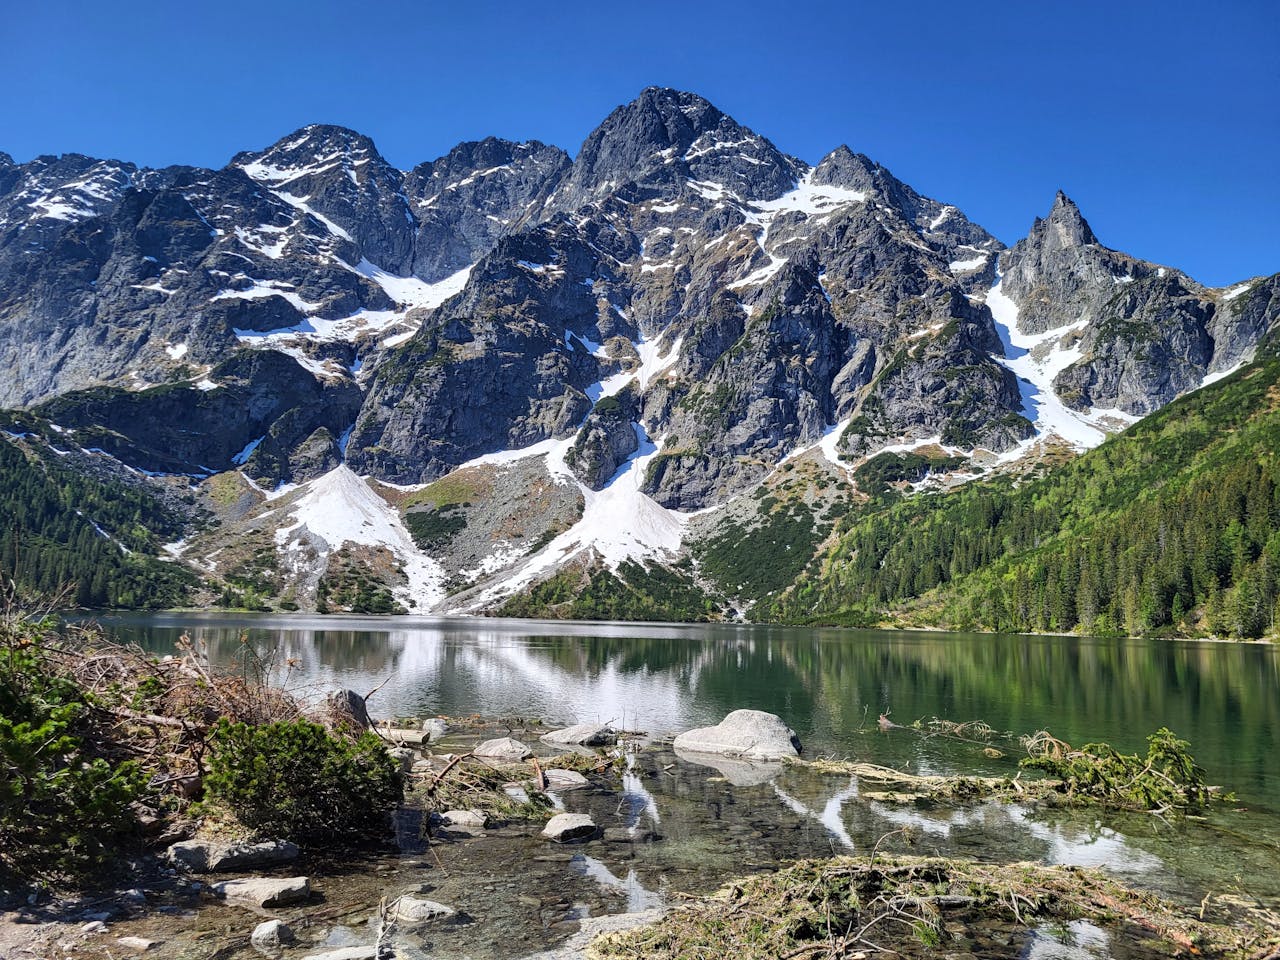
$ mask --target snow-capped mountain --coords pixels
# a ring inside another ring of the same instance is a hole
[[[1079,450],[1247,360],[1280,314],[1280,274],[1217,290],[1103,246],[1066,196],[1011,249],[946,203],[922,196],[870,159],[840,146],[811,168],[691,93],[652,87],[605,118],[573,159],[554,146],[485,139],[403,172],[390,165],[367,137],[339,127],[311,125],[219,169],[152,169],[70,155],[18,164],[0,154],[0,363],[0,403],[25,409],[88,466],[154,475],[145,482],[192,490],[206,517],[172,553],[213,583],[242,579],[249,562],[256,594],[327,606],[342,584],[372,575],[413,609],[491,609],[571,563],[617,567],[634,558],[678,562],[692,540],[715,538],[719,524],[755,523],[783,472],[802,462],[823,475],[818,500],[854,495],[849,468],[881,450],[928,450],[948,459],[949,483],[1006,466],[1055,444]]]

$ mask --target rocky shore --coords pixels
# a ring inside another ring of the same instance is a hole
[[[910,829],[956,816],[909,797],[893,816],[909,825],[896,833],[842,818],[841,806],[856,796],[855,780],[837,764],[797,764],[801,748],[794,732],[777,716],[741,709],[714,726],[686,732],[668,744],[592,722],[553,730],[538,722],[430,718],[376,726],[411,779],[405,804],[396,814],[393,839],[371,845],[335,843],[303,848],[285,841],[248,843],[204,835],[170,844],[161,856],[130,864],[128,886],[74,901],[36,892],[0,916],[0,955],[81,958],[278,958],[282,960],[373,960],[428,957],[527,958],[539,960],[659,955],[668,937],[696,937],[697,904],[720,902],[702,899],[733,878],[759,874],[755,895],[787,901],[772,879],[781,866],[803,859],[857,851],[864,869],[877,855],[909,848]],[[1047,934],[1029,906],[1027,922],[1015,924],[988,911],[948,916],[945,930],[961,956],[1013,956]],[[1087,920],[1075,934],[1083,952],[1054,955],[1091,957],[1121,948],[1133,957],[1170,955],[1136,941],[1124,924],[1107,930]],[[1036,850],[1023,839],[1000,853],[1001,859],[1030,859]],[[931,850],[956,854],[973,841],[930,842]],[[885,795],[867,791],[865,807],[886,813]],[[886,833],[873,852],[862,839],[868,827]],[[1209,904],[1208,919],[1231,913],[1230,905]],[[1205,955],[1250,957],[1241,931],[1241,952]],[[642,936],[617,933],[656,924]]]

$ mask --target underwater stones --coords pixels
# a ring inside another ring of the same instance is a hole
[[[477,757],[508,762],[521,762],[532,755],[532,750],[526,745],[510,737],[503,737],[485,741],[474,748],[473,754]]]
[[[594,838],[599,830],[594,822],[588,815],[575,813],[562,813],[552,817],[541,833],[544,838],[560,843],[580,842]]]

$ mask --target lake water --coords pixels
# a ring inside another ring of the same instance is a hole
[[[906,729],[878,730],[880,713],[905,726],[919,719],[979,720],[1014,736],[1043,729],[1076,745],[1103,739],[1128,752],[1145,751],[1145,736],[1164,725],[1188,741],[1210,780],[1233,791],[1238,801],[1215,809],[1205,821],[1164,821],[1145,815],[1102,814],[1095,808],[1050,809],[991,803],[959,808],[898,807],[860,796],[857,781],[790,770],[768,783],[737,784],[689,770],[667,751],[649,756],[629,789],[636,810],[648,809],[667,840],[628,863],[606,864],[631,883],[638,904],[654,890],[706,890],[751,865],[834,852],[867,852],[888,835],[908,827],[915,852],[1007,860],[1028,859],[1102,867],[1136,884],[1195,903],[1207,891],[1229,891],[1280,906],[1280,655],[1271,646],[716,625],[559,623],[505,620],[192,614],[104,616],[105,628],[158,654],[170,653],[183,632],[204,645],[213,663],[235,663],[247,644],[264,655],[275,677],[305,697],[345,687],[367,694],[374,717],[466,716],[540,718],[550,725],[597,719],[660,737],[714,722],[745,706],[779,714],[798,732],[807,756],[851,757],[919,773],[1013,775],[1021,749],[1013,736],[992,741],[1007,755],[989,758],[981,745]],[[903,850],[898,837],[880,848]]]
[[[273,662],[276,676],[304,695],[347,686],[362,693],[378,688],[369,705],[375,717],[451,715],[541,717],[549,721],[605,720],[659,737],[717,721],[730,710],[748,707],[778,713],[797,731],[809,756],[832,754],[904,766],[915,772],[946,772],[958,753],[950,741],[876,731],[880,713],[903,725],[925,717],[984,721],[997,730],[1022,734],[1044,729],[1073,744],[1102,740],[1128,751],[1144,751],[1146,735],[1165,725],[1188,741],[1213,782],[1227,785],[1246,804],[1280,807],[1280,651],[1269,645],[715,625],[617,624],[475,619],[370,618],[186,614],[104,616],[100,622],[120,637],[163,655],[184,632],[206,643],[212,661],[227,664],[241,653],[241,635]]]

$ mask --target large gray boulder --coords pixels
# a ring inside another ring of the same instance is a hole
[[[588,840],[594,838],[598,832],[598,827],[588,815],[576,813],[561,813],[551,818],[541,833],[543,837],[554,842],[565,843]]]
[[[260,869],[293,861],[299,856],[299,847],[290,841],[265,841],[258,843],[233,843],[205,840],[189,840],[173,844],[167,851],[167,857],[172,864],[192,872],[199,873]]]
[[[292,929],[281,920],[273,919],[262,923],[255,927],[250,938],[253,947],[263,950],[278,950],[283,944],[292,943],[295,937]]]
[[[402,896],[395,904],[395,919],[405,925],[418,925],[447,918],[455,914],[454,909],[435,901],[407,896]]]
[[[311,894],[309,880],[305,877],[287,878],[247,878],[220,882],[211,885],[209,889],[215,895],[233,903],[262,908],[286,906],[307,900]]]
[[[613,745],[617,740],[617,733],[608,724],[590,723],[582,723],[570,727],[549,732],[539,738],[544,743],[559,746],[578,746],[597,747]]]
[[[745,709],[733,711],[715,726],[695,729],[675,737],[674,746],[678,751],[721,755],[751,760],[777,760],[799,756],[802,748],[796,734],[776,715],[761,711]]]

